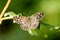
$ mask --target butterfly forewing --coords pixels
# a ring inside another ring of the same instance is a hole
[[[29,30],[30,22],[29,18],[24,16],[18,16],[20,17],[15,16],[13,19],[15,22],[16,20],[16,23],[20,24],[20,26],[23,30],[28,31]]]

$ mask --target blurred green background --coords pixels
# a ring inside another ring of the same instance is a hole
[[[7,20],[3,21],[3,22],[0,26],[0,40],[60,40],[60,27],[59,29],[60,25],[60,1],[58,0],[12,0],[12,1],[6,12],[11,12],[11,11],[16,13],[17,14],[22,13],[23,16],[29,16],[35,13],[36,12],[40,11],[44,12],[45,16],[44,17],[41,21],[40,24],[40,28],[35,30],[31,30],[33,31],[32,34],[33,35],[29,34],[29,32],[24,31],[19,27],[21,26],[15,23],[13,23],[13,20]],[[8,0],[0,0],[0,12],[1,12],[5,5],[7,1]]]

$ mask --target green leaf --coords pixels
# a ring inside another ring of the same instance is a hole
[[[4,17],[8,16],[13,17],[17,15],[13,12],[8,12],[4,14]]]

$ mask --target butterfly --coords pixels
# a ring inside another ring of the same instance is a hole
[[[44,13],[42,12],[38,12],[28,17],[24,16],[15,16],[13,17],[13,21],[14,21],[18,24],[20,25],[21,29],[26,31],[31,30],[33,30],[37,28],[39,24],[39,21],[44,17]]]

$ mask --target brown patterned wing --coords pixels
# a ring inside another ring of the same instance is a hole
[[[16,16],[12,19],[15,21],[17,21],[15,22],[21,25],[20,27],[22,28],[22,30],[28,31],[30,26],[30,21],[28,17],[22,16],[18,16],[20,17]]]
[[[23,28],[21,29],[27,31],[31,29],[36,29],[38,27],[39,23],[39,21],[43,18],[44,14],[43,12],[39,12],[37,13],[36,13],[29,17],[23,16],[16,16],[12,19],[15,21],[17,21],[15,22],[21,25],[20,27]]]
[[[34,14],[30,17],[31,25],[30,29],[36,29],[38,27],[39,23],[39,21],[43,18],[44,14],[43,12],[39,12]]]

